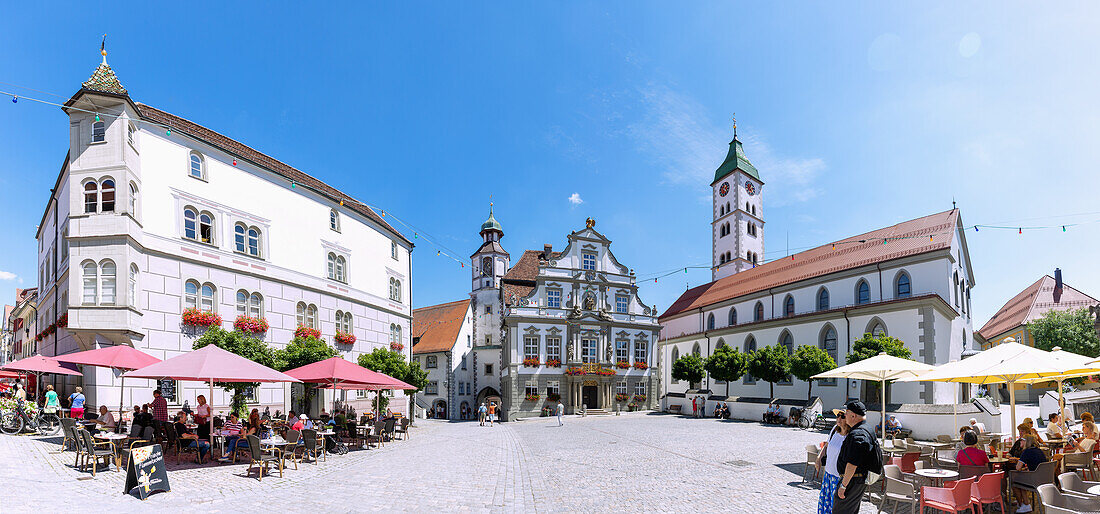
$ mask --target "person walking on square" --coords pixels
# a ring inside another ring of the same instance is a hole
[[[697,401],[698,397],[693,397],[692,400],[693,413],[693,417],[698,417],[698,408]]]
[[[153,391],[154,399],[151,406],[153,411],[152,414],[155,432],[162,437],[166,437],[166,429],[168,428],[169,418],[166,398],[163,397],[160,388]]]
[[[846,404],[845,414],[850,430],[841,447],[837,462],[837,470],[842,475],[833,503],[833,514],[857,514],[860,508],[860,503],[867,486],[868,473],[882,474],[882,454],[876,437],[865,425],[866,407],[861,401],[853,401]]]
[[[487,413],[487,408],[485,402],[482,402],[479,407],[478,412],[479,426],[485,426],[485,424]]]
[[[563,425],[564,405],[559,400],[556,406],[556,411],[559,427]]]
[[[496,404],[493,402],[489,402],[488,411],[488,416],[489,426],[491,427],[493,426],[496,408]]]

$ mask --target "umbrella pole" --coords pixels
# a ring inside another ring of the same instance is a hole
[[[885,392],[885,378],[881,382],[882,391],[881,404],[881,416],[882,433],[881,431],[882,439],[882,446],[885,446],[885,435],[886,437],[885,428],[885,407],[886,403]]]
[[[1068,426],[1066,422],[1064,414],[1064,403],[1063,394],[1062,379],[1057,380],[1057,384],[1059,395],[1059,410],[1062,422],[1067,428]]]
[[[119,417],[117,421],[116,420],[116,425],[121,423],[124,415],[124,389],[125,377],[126,376],[122,375],[120,385],[120,402]]]
[[[1014,389],[1015,381],[1009,381],[1006,383],[1009,388],[1011,415],[1012,432],[1013,440],[1017,437],[1016,426],[1015,398]]]
[[[955,397],[952,403],[953,407],[953,428],[958,427],[957,416],[957,405],[959,393],[959,383],[955,382],[956,386],[955,387],[956,391],[955,392]]]
[[[214,429],[213,422],[214,415],[213,408],[213,379],[211,378],[209,382],[209,392],[210,396],[208,402],[209,407],[210,405],[210,414],[208,422],[210,430],[209,434],[211,455],[213,455],[212,451],[213,449],[213,438],[214,434],[213,427]]]

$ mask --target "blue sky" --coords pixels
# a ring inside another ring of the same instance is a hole
[[[26,2],[6,7],[1,33],[0,89],[52,100],[70,96],[97,65],[99,36],[107,32],[110,62],[133,98],[185,117],[245,142],[406,220],[464,259],[476,248],[491,193],[512,256],[551,242],[556,248],[591,215],[621,261],[643,277],[686,266],[709,264],[709,180],[725,154],[734,112],[749,156],[765,179],[766,258],[782,257],[786,248],[807,247],[949,208],[957,200],[966,224],[1049,225],[1087,223],[1067,230],[968,233],[976,279],[973,297],[977,326],[1023,287],[1061,266],[1068,284],[1100,296],[1100,276],[1093,259],[1100,248],[1097,164],[1100,160],[1100,69],[1096,65],[1096,7],[1084,3],[1051,9],[1038,4],[935,3],[907,9],[875,3],[780,5],[710,3],[695,10],[653,2],[522,4],[428,3],[313,8],[291,3],[195,7],[181,3],[153,10],[145,3],[111,7],[82,4],[38,10]],[[6,100],[0,104],[0,236],[0,302],[12,303],[15,288],[35,284],[35,229],[67,148],[67,123],[59,108]],[[468,295],[470,274],[421,238],[414,253],[413,300],[417,307]],[[641,286],[642,300],[664,309],[688,286],[709,281],[709,270],[695,269]]]

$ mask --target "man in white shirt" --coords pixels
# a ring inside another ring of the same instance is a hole
[[[1056,412],[1050,414],[1048,418],[1049,421],[1046,430],[1048,439],[1057,438],[1055,439],[1060,439],[1064,438],[1066,430],[1061,421],[1060,414]]]
[[[986,432],[986,428],[984,424],[977,422],[976,418],[971,418],[969,421],[970,426],[974,429],[976,433],[980,434]]]
[[[112,414],[105,405],[101,405],[99,409],[100,414],[95,421],[96,424],[109,429],[115,428],[116,424],[115,420]]]

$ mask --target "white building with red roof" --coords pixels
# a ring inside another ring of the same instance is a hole
[[[713,238],[715,280],[685,291],[661,316],[661,381],[666,405],[687,403],[688,411],[693,393],[753,401],[769,398],[769,384],[749,376],[729,385],[707,378],[697,385],[672,380],[670,363],[689,352],[707,358],[716,348],[727,344],[745,352],[772,345],[782,345],[792,354],[801,345],[820,346],[842,366],[854,342],[867,333],[891,335],[903,341],[918,361],[936,365],[958,359],[973,339],[970,292],[975,282],[959,211],[955,209],[903,222],[830,243],[782,258],[762,263],[763,247],[762,182],[734,139],[731,150],[712,183],[715,220],[711,222]],[[951,384],[897,383],[891,386],[890,403],[948,403],[954,396]],[[859,381],[815,381],[812,392],[828,406],[838,406],[851,397],[878,402],[877,386],[861,390]],[[775,397],[806,400],[807,384],[795,378],[775,385]],[[742,219],[725,230],[726,219]]]
[[[38,352],[50,356],[111,345],[130,345],[163,360],[188,351],[217,315],[223,328],[232,331],[239,316],[264,320],[257,335],[275,349],[291,341],[299,325],[316,331],[347,360],[383,347],[411,358],[410,258],[413,244],[385,221],[384,213],[293,167],[211,129],[133,100],[107,63],[105,52],[102,64],[63,107],[69,126],[67,153],[47,202],[37,234],[39,243]],[[159,385],[174,410],[208,390],[202,384],[127,380],[121,392],[119,375],[108,369],[84,367],[82,377],[58,384],[61,393],[81,384],[90,405],[117,405],[121,395],[126,405],[146,403]],[[287,411],[302,398],[302,386],[263,385],[249,393],[248,406]],[[210,400],[217,412],[229,404],[220,388]],[[394,411],[407,412],[406,396],[398,394],[390,404]],[[313,406],[327,405],[324,394]]]

